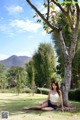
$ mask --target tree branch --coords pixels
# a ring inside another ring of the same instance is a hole
[[[62,7],[59,3],[54,0],[51,0],[53,3],[57,5],[64,14],[68,14],[67,13]]]
[[[62,33],[62,31],[59,31],[57,32],[58,36],[59,42],[61,46],[61,48],[65,58],[69,55],[69,53],[65,44],[64,39]]]
[[[48,4],[47,13],[47,21],[49,18],[49,13],[50,9],[49,4],[50,4],[49,0],[47,0]]]
[[[78,4],[78,0],[74,0],[75,2],[76,7],[77,11],[76,16],[77,16],[76,25],[76,30],[78,28],[80,16],[80,9]]]
[[[42,20],[46,22],[49,27],[54,31],[58,31],[58,28],[54,26],[51,25],[50,22],[49,23],[47,19],[45,19],[45,18],[41,13],[30,1],[31,0],[26,0],[31,7],[35,10],[42,19]]]
[[[70,23],[71,28],[73,28],[72,20],[69,14],[69,10],[66,12],[59,3],[54,0],[51,0],[52,2],[58,6],[63,13],[64,14],[66,15],[69,20],[69,25]],[[68,9],[70,9],[69,7]]]
[[[68,7],[67,12],[68,15],[70,10],[71,5],[72,4],[68,4],[67,7]]]
[[[58,36],[60,41],[59,40],[62,50],[62,51],[65,57],[67,57],[68,53],[68,51],[66,47],[62,33],[61,29],[55,27],[50,24],[47,19],[45,19],[43,15],[41,13],[30,1],[31,0],[26,0],[29,4],[38,14],[47,24],[52,30],[53,33],[53,31],[57,32]]]
[[[69,53],[71,57],[71,59],[73,59],[75,54],[76,47],[77,43],[77,35],[78,29],[73,28],[72,33],[71,40],[70,53]]]

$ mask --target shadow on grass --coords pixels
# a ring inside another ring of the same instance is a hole
[[[45,100],[45,98],[40,98],[34,97],[36,98],[32,97],[34,98],[30,97],[27,97],[26,95],[26,98],[20,98],[14,99],[10,98],[9,100],[8,96],[6,99],[2,99],[1,97],[0,102],[1,100],[0,105],[0,111],[9,111],[10,115],[14,115],[27,113],[31,114],[33,114],[31,113],[40,115],[45,111],[39,110],[28,110],[22,111],[21,109],[24,107],[29,107],[37,105],[41,103],[43,103],[41,102]],[[80,113],[80,109],[78,110],[79,109],[70,111],[66,112],[68,113],[72,113],[72,114],[76,113]],[[71,103],[80,108],[80,102],[71,102]],[[61,111],[53,111],[56,113],[61,113]],[[11,96],[14,97],[14,96],[15,95]]]
[[[80,102],[72,101],[71,100],[71,104],[74,106],[76,106],[76,109],[72,110],[71,113],[80,113]]]
[[[34,106],[41,103],[41,101],[45,100],[42,98],[37,98],[36,100],[32,98],[27,98],[25,99],[16,99],[18,100],[10,99],[6,99],[4,102],[4,99],[0,99],[1,100],[0,105],[0,111],[9,111],[9,112],[11,115],[19,113],[23,113],[27,111],[22,111],[21,109],[26,106],[29,107]],[[28,110],[28,112],[29,112],[29,111]],[[30,112],[31,112],[31,111],[30,110]],[[39,112],[39,111],[38,110],[38,112]]]

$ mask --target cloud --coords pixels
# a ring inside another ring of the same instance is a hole
[[[9,56],[4,54],[0,54],[0,60],[3,60],[8,58]]]
[[[19,52],[21,51],[17,52],[11,54],[13,55],[22,56],[25,56],[32,57],[33,53],[33,52],[29,50],[30,51],[25,51],[21,52],[23,51]]]
[[[32,57],[33,53],[33,52],[29,50],[30,51],[26,51],[22,52],[23,51],[19,52],[21,51],[10,54],[12,55],[0,54],[0,60],[2,60],[6,59],[11,56],[14,55],[21,56],[25,56]]]
[[[20,6],[9,6],[11,7],[6,7],[6,8],[10,15],[11,13],[12,15],[17,13],[21,13],[23,10],[24,9]]]
[[[16,20],[12,20],[10,23],[10,26],[13,27],[14,27],[20,30],[21,31],[35,32],[37,32],[40,27],[41,29],[42,25],[38,23],[34,23],[34,22],[30,20],[26,20],[14,19]]]
[[[10,35],[8,36],[13,37],[16,31],[18,33],[29,32],[34,32],[32,33],[37,32],[41,27],[42,29],[42,25],[38,23],[36,23],[30,20],[14,19],[16,20],[11,20],[9,21],[5,24],[1,22],[0,25],[0,31],[4,33],[5,34]]]
[[[7,24],[8,25],[2,24],[0,22],[0,31],[6,34],[8,34],[11,38],[14,34],[11,29],[9,25]]]
[[[10,54],[12,55],[0,54],[0,60],[2,60],[6,59],[11,56],[14,55],[21,56],[25,56],[32,57],[32,56],[34,53],[34,51],[31,50],[27,51],[21,51]]]
[[[43,31],[42,32],[43,37],[44,36],[48,35],[47,34],[45,30]]]

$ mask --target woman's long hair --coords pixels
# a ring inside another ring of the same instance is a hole
[[[55,80],[53,80],[51,85],[51,90],[53,90],[53,86],[52,86],[54,83],[57,87],[56,90],[59,95],[60,95],[60,89],[57,81]]]

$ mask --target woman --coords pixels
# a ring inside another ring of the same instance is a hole
[[[63,102],[61,89],[60,91],[59,87],[58,82],[57,82],[54,80],[51,85],[51,89],[48,95],[48,97],[46,101],[45,101],[41,104],[37,106],[33,107],[26,108],[26,107],[22,109],[25,110],[35,109],[48,110],[55,110],[60,109],[60,105],[61,106],[61,110],[64,111]]]

